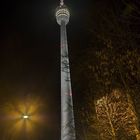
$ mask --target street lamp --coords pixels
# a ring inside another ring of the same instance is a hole
[[[29,116],[27,115],[23,115],[22,118],[26,120],[27,119],[29,119]]]

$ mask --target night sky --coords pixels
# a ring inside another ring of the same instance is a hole
[[[26,100],[26,98],[30,96],[33,100],[35,96],[36,97],[41,99],[45,107],[41,111],[41,113],[48,117],[49,122],[46,122],[46,125],[42,127],[39,132],[39,136],[35,140],[60,140],[60,72],[60,31],[59,26],[56,22],[55,15],[55,9],[59,4],[59,0],[3,0],[0,5],[0,73],[0,123],[3,116],[2,111],[6,104],[10,104],[14,100]],[[65,0],[66,5],[70,8],[71,16],[70,21],[67,27],[68,35],[69,54],[70,60],[70,64],[74,63],[76,56],[81,51],[85,50],[90,44],[91,39],[90,32],[91,24],[89,21],[92,20],[93,23],[92,13],[99,9],[94,9],[97,2],[99,6],[101,1],[101,8],[104,7],[104,2],[107,6],[107,2],[113,5],[113,0]],[[1,140],[1,136],[4,140],[8,140],[2,136],[4,135],[3,126],[0,124],[0,139]],[[82,102],[80,99],[74,98],[74,102]],[[117,0],[118,2],[118,8],[122,6],[120,3],[121,0]],[[24,140],[27,138],[21,136],[19,140]],[[72,88],[74,88],[73,81],[73,75],[71,75],[72,79]],[[73,65],[71,65],[71,73],[73,73]],[[74,95],[77,93],[73,93]]]
[[[47,130],[43,130],[42,138],[41,136],[40,140],[45,140],[48,138],[51,140],[58,140],[60,136],[60,72],[59,37],[60,39],[59,27],[56,22],[55,17],[55,9],[60,2],[56,0],[36,0],[32,1],[30,0],[26,1],[21,0],[17,1],[13,0],[8,0],[1,2],[0,15],[0,53],[0,95],[1,109],[5,103],[10,103],[11,99],[18,99],[18,96],[24,100],[25,97],[29,95],[34,95],[45,100],[46,106],[49,106],[49,113],[53,116],[51,121],[53,122],[52,132],[49,134],[47,134]],[[70,58],[72,58],[73,54],[78,51],[87,47],[89,39],[88,33],[87,22],[88,15],[92,12],[92,2],[84,0],[66,0],[65,2],[68,6],[71,12],[71,17],[70,22],[68,26],[68,37]]]

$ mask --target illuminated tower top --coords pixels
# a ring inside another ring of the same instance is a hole
[[[56,12],[56,16],[57,22],[60,26],[63,20],[65,23],[66,24],[68,24],[70,16],[70,13],[66,5],[64,5],[63,1],[62,3],[61,1],[60,6],[57,7]]]

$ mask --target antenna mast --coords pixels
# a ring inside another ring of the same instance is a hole
[[[64,0],[60,0],[60,4],[61,6],[64,5]]]

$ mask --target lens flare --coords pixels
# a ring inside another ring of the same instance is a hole
[[[45,113],[42,113],[44,109],[44,104],[43,104],[41,99],[37,98],[33,98],[27,97],[23,102],[23,99],[18,99],[18,101],[14,101],[5,105],[4,104],[3,112],[3,116],[0,120],[2,123],[4,127],[5,132],[4,140],[7,139],[11,138],[15,140],[23,139],[25,136],[25,139],[33,139],[31,140],[37,139],[37,135],[40,129],[46,122],[45,122],[47,119],[46,115],[42,115]]]

